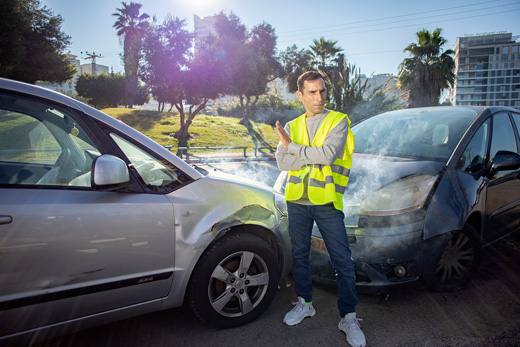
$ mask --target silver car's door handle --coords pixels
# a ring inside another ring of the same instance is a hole
[[[0,215],[0,224],[8,224],[12,222],[13,218],[10,216]]]

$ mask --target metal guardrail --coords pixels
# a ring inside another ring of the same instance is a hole
[[[268,146],[254,147],[253,149],[254,153],[254,157],[247,157],[247,149],[253,147],[241,146],[219,147],[213,147],[208,146],[204,147],[176,147],[179,151],[179,156],[182,160],[184,156],[187,162],[191,161],[195,162],[200,160],[189,160],[190,154],[187,152],[190,150],[214,150],[218,151],[227,150],[243,150],[243,156],[244,160],[250,161],[259,160],[270,160],[270,158],[260,157],[258,155],[258,151],[267,149],[272,151],[272,147]],[[168,150],[172,151],[173,146],[165,146]],[[211,158],[206,158],[202,161],[207,161],[211,160]]]

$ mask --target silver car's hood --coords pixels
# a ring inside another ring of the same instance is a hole
[[[245,177],[232,174],[217,170],[218,171],[209,171],[208,174],[209,177],[221,180],[229,183],[242,185],[253,186],[260,189],[269,191],[273,190],[270,187],[263,183]]]

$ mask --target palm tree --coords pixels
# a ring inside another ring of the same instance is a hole
[[[309,47],[312,49],[308,52],[313,56],[315,60],[312,64],[324,67],[336,58],[336,54],[344,50],[343,48],[336,46],[337,41],[326,40],[322,37],[318,40],[314,39],[313,41],[314,45]]]
[[[125,71],[125,83],[128,107],[132,108],[135,96],[137,95],[138,85],[138,76],[139,60],[143,37],[149,25],[149,15],[145,13],[140,14],[142,4],[131,2],[129,4],[122,2],[122,8],[117,8],[117,12],[111,15],[118,17],[113,26],[117,30],[117,34],[123,42],[123,60]]]
[[[455,52],[450,49],[443,51],[442,46],[448,41],[441,35],[442,29],[438,28],[431,32],[425,29],[416,33],[417,39],[417,43],[412,43],[403,50],[413,57],[404,59],[400,66],[400,70],[398,76],[398,82],[399,88],[408,91],[408,101],[409,107],[434,106],[439,104],[439,99],[442,91],[454,85],[455,81],[455,62],[451,55]]]

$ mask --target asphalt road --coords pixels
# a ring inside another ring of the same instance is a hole
[[[477,277],[463,290],[451,293],[436,293],[425,290],[419,290],[388,295],[360,295],[360,302],[357,309],[358,317],[362,318],[361,326],[366,335],[368,346],[427,346],[431,347],[446,346],[498,346],[503,347],[520,345],[520,236],[501,241],[486,252],[486,258]],[[305,319],[301,324],[291,327],[282,324],[282,316],[292,307],[290,302],[295,299],[292,287],[279,289],[273,303],[261,317],[250,324],[232,329],[218,330],[206,327],[198,321],[188,308],[183,307],[137,317],[48,341],[40,346],[151,346],[155,347],[170,346],[213,346],[217,347],[234,346],[346,346],[345,336],[336,328],[339,318],[336,306],[336,295],[334,289],[316,284],[313,300],[317,313],[314,317]]]

